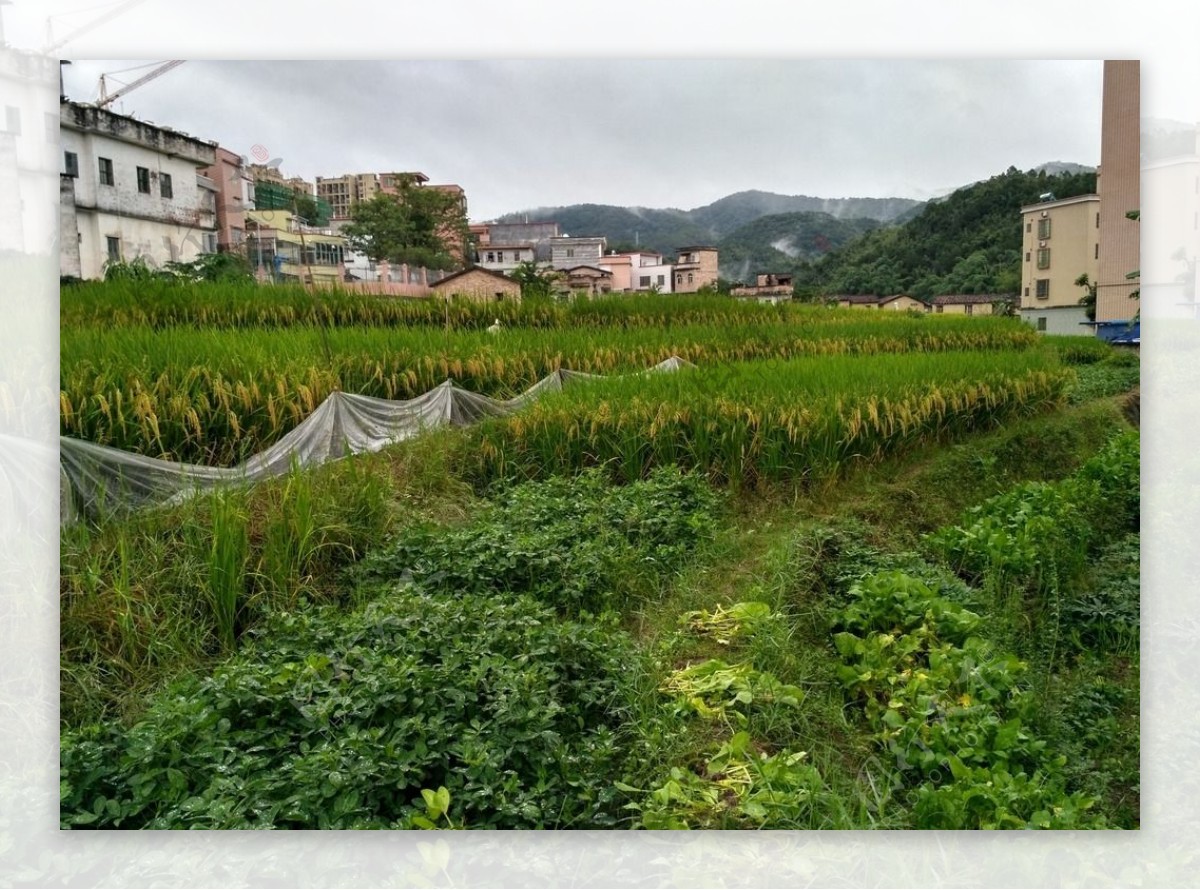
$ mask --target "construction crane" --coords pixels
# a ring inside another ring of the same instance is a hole
[[[56,51],[75,38],[87,33],[99,26],[108,22],[132,8],[146,1],[144,0],[126,0],[114,7],[110,7],[100,16],[72,30],[64,36],[57,40],[53,39],[51,20],[61,16],[52,16],[46,20],[47,41],[40,52],[45,55],[53,55]]]
[[[99,87],[100,97],[96,104],[96,108],[103,108],[111,104],[119,98],[133,90],[182,64],[186,60],[171,60],[160,65],[141,77],[124,86],[112,93],[107,92],[105,75],[101,74]]]

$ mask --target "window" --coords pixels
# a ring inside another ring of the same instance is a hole
[[[1025,261],[1028,262],[1031,260],[1031,252],[1027,251],[1025,254]]]
[[[660,286],[665,286],[665,275],[657,275],[657,284]]]
[[[138,166],[136,169],[137,183],[139,193],[150,194],[150,172],[148,168]]]
[[[1037,251],[1037,269],[1048,269],[1050,266],[1050,248],[1042,248]]]
[[[689,272],[688,274],[687,272],[687,280],[688,284],[692,284],[694,280],[693,273]]]
[[[76,152],[64,151],[64,170],[65,174],[71,177],[78,177],[79,173],[78,164],[78,156]]]
[[[1049,296],[1049,287],[1050,283],[1049,279],[1038,279],[1036,282],[1036,297],[1039,299],[1047,299]]]
[[[486,261],[490,263],[495,262],[495,255],[494,251],[487,253],[486,257]]]
[[[160,173],[160,197],[168,199],[173,198],[173,185],[171,175],[166,173]]]
[[[1097,242],[1094,246],[1094,259],[1098,259],[1099,245]]]
[[[1029,287],[1025,287],[1024,290],[1024,297],[1029,297],[1030,293],[1030,291]]]
[[[1027,222],[1026,227],[1026,232],[1028,233],[1032,232],[1032,224],[1031,222]]]
[[[676,277],[676,284],[680,286],[683,282],[683,278],[682,274],[677,274]]]
[[[114,185],[113,164],[111,159],[101,157],[98,159],[99,163],[99,181],[101,185]]]
[[[115,262],[120,261],[120,237],[106,236],[107,254],[109,260]]]
[[[1038,239],[1041,240],[1049,239],[1051,236],[1051,220],[1048,218],[1043,218],[1038,221]]]
[[[6,106],[6,124],[5,131],[15,136],[21,135],[21,127],[20,108],[13,106]]]
[[[573,248],[567,248],[566,251],[566,256],[569,257],[574,257],[575,253]]]
[[[1095,215],[1095,227],[1098,229],[1100,225],[1100,214],[1097,212]]]
[[[969,304],[965,304],[964,309],[965,314],[969,316],[973,314],[973,305],[968,303]]]
[[[1047,321],[1046,317],[1039,317],[1036,321],[1036,329],[1040,332],[1045,332],[1047,329]]]
[[[651,276],[639,276],[639,287],[649,287],[651,284]]]

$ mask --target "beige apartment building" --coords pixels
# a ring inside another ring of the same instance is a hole
[[[1047,200],[1021,207],[1023,231],[1020,312],[1022,318],[1038,330],[1050,334],[1089,335],[1085,308],[1079,303],[1086,291],[1074,282],[1085,273],[1092,282],[1098,281],[1101,227],[1100,199],[1098,195],[1084,195],[1057,200]]]

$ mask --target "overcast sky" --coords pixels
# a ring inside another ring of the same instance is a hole
[[[1098,164],[1102,62],[989,61],[555,60],[531,61],[190,61],[118,99],[114,109],[211,140],[248,157],[280,158],[285,176],[335,176],[350,172],[420,170],[436,182],[454,182],[465,188],[472,220],[486,220],[507,212],[582,202],[691,209],[744,189],[828,197],[925,197],[1016,167],[1024,169],[1052,160]],[[119,72],[109,91],[151,70],[121,71],[146,60],[77,61],[66,69],[66,93],[75,100],[94,101],[100,73]]]

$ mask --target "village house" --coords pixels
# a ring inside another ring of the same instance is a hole
[[[344,239],[328,230],[307,225],[288,210],[254,210],[245,212],[248,258],[260,280],[332,285],[344,280],[346,245]]]
[[[959,314],[975,316],[1001,314],[1010,306],[1017,303],[1018,299],[1012,295],[989,294],[960,294],[935,296],[931,301],[932,311],[936,314]]]
[[[831,303],[835,301],[840,308],[853,308],[879,310],[903,311],[910,310],[925,312],[929,310],[928,305],[920,300],[911,296],[899,294],[885,297],[874,295],[840,295],[828,297],[827,301]]]
[[[550,263],[553,268],[559,270],[567,270],[577,266],[597,263],[603,256],[607,241],[605,237],[580,237],[562,236],[549,238],[549,243],[551,252]]]
[[[661,254],[649,252],[633,251],[621,253],[610,252],[595,264],[598,268],[612,273],[611,289],[615,292],[634,292],[655,290],[660,293],[670,293],[672,286],[671,265],[663,263]]]
[[[487,270],[507,273],[513,271],[522,263],[535,261],[535,249],[533,243],[489,243],[477,248],[477,254],[476,265]]]
[[[60,256],[61,275],[88,279],[103,278],[105,262],[141,259],[158,268],[171,261],[186,262],[217,250],[217,184],[199,171],[217,163],[216,144],[103,109],[62,98],[60,105],[60,122],[63,153],[60,198],[62,244]]]
[[[707,286],[715,288],[719,277],[718,264],[718,251],[716,247],[706,246],[693,246],[678,248],[678,259],[673,268],[675,293],[694,293]]]
[[[473,267],[445,277],[431,286],[434,293],[444,298],[457,297],[464,297],[480,302],[497,302],[509,300],[517,302],[521,301],[521,290],[518,282],[501,273],[478,267]]]
[[[753,297],[791,297],[793,293],[793,276],[789,275],[769,273],[757,273],[755,285],[732,288],[731,295],[738,297],[748,296]]]
[[[553,285],[555,291],[560,294],[575,294],[582,293],[592,296],[608,293],[613,290],[613,273],[595,266],[581,265],[564,270]]]

